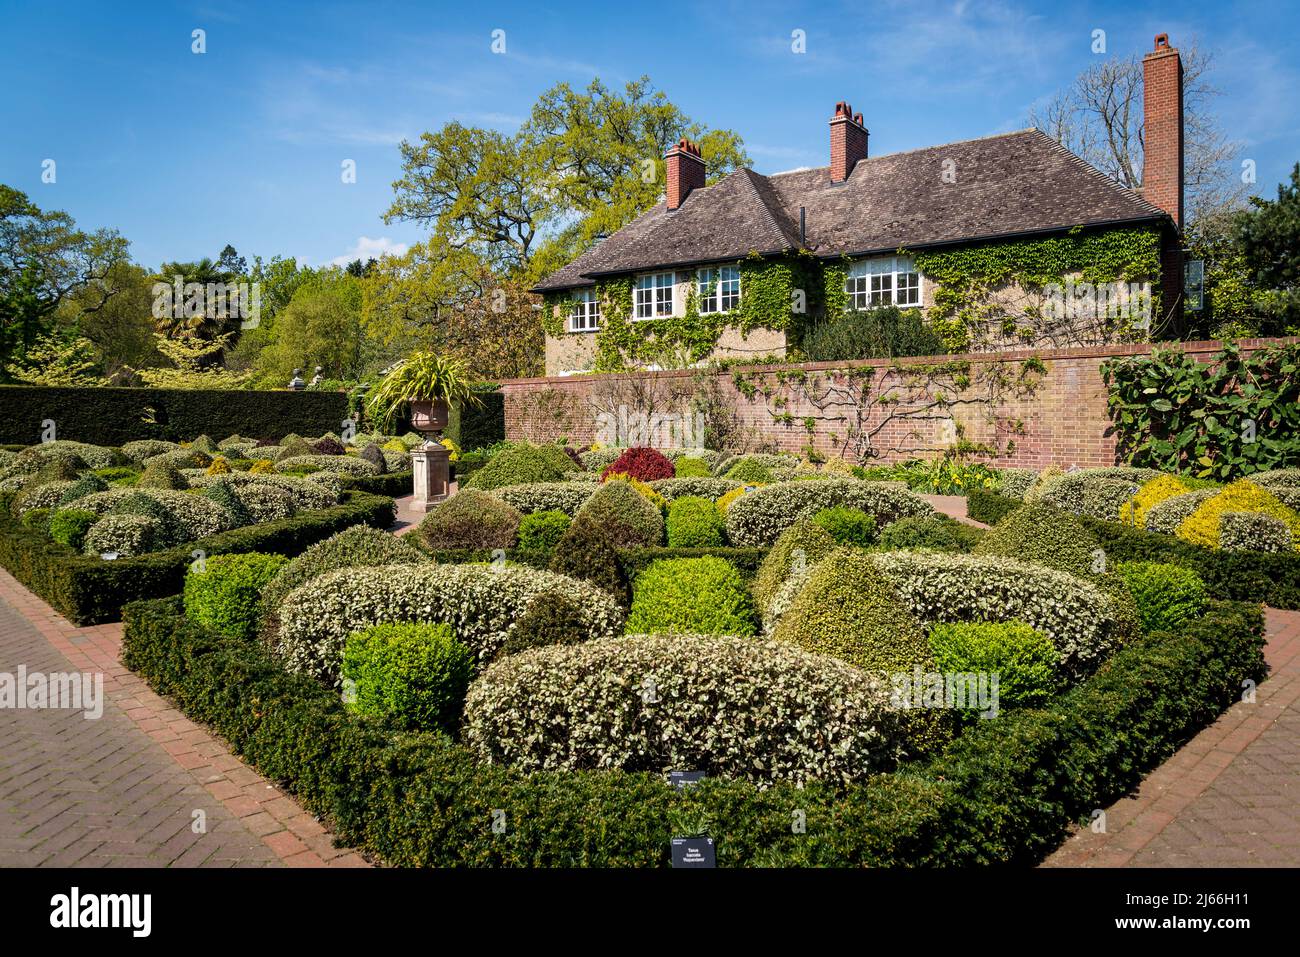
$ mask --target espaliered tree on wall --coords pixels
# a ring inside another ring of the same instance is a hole
[[[805,431],[810,452],[820,434],[842,458],[862,464],[887,455],[904,455],[948,451],[995,456],[1014,452],[1016,436],[1025,433],[1024,423],[1006,410],[1009,402],[1035,394],[1047,369],[1040,359],[1033,357],[1014,364],[955,361],[935,363],[892,363],[886,366],[855,366],[829,371],[788,370],[768,371],[734,370],[732,379],[737,390],[750,402],[762,402],[774,422]],[[976,421],[986,439],[977,443],[966,438]],[[953,423],[945,436],[943,422]],[[941,435],[936,445],[936,426]]]

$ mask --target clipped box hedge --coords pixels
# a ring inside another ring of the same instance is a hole
[[[346,475],[341,477],[342,488],[395,498],[413,494],[413,471],[409,470],[394,472],[374,476],[360,475]]]
[[[505,395],[492,387],[476,389],[482,404],[479,408],[468,408],[459,402],[449,410],[448,424],[444,434],[460,448],[465,451],[488,447],[506,438],[505,418]]]
[[[1178,564],[1192,569],[1202,578],[1210,595],[1216,598],[1241,601],[1257,601],[1279,609],[1300,609],[1300,552],[1273,553],[1213,550],[1188,543],[1174,536],[1147,531],[1120,523],[1080,516],[1079,520],[1098,540],[1111,566],[1121,562],[1143,561]],[[969,517],[992,525],[1024,503],[990,492],[972,490],[967,499]]]
[[[643,548],[619,549],[619,557],[630,580],[659,559],[715,557],[724,558],[736,566],[746,580],[752,579],[767,552],[767,549],[726,547],[694,548],[647,547]],[[417,537],[413,535],[408,540],[442,564],[472,562],[486,562],[492,560],[492,551],[487,549],[465,549],[437,550],[424,547]],[[504,552],[506,560],[539,568],[547,568],[551,559],[551,552],[507,548]]]
[[[313,436],[339,431],[348,412],[347,394],[341,392],[225,390],[189,390],[101,387],[49,387],[0,385],[0,407],[6,412],[0,419],[0,441],[30,445],[40,442],[45,418],[55,421],[58,438],[114,447],[138,439],[191,440],[204,433],[217,439],[236,434],[257,438],[280,438],[290,433]]]
[[[478,763],[466,749],[437,734],[392,734],[347,714],[338,696],[307,677],[288,675],[259,643],[222,637],[185,619],[175,598],[131,604],[125,611],[124,661],[194,720],[208,724],[266,776],[279,782],[330,824],[341,840],[400,866],[667,866],[670,838],[705,828],[717,841],[718,866],[961,866],[1035,862],[1057,847],[1073,823],[1122,795],[1179,745],[1240,697],[1243,680],[1263,677],[1263,620],[1258,606],[1220,603],[1178,632],[1149,635],[1120,651],[1093,676],[1043,709],[1010,712],[970,730],[929,763],[836,790],[814,780],[801,789],[784,783],[762,790],[739,780],[707,779],[683,791],[668,786],[659,775],[614,771],[525,773]],[[503,812],[504,832],[493,830]]]
[[[201,549],[209,556],[253,551],[293,555],[347,527],[360,523],[386,530],[395,519],[392,498],[349,491],[339,505],[320,510],[303,512],[289,518],[227,531],[166,550],[110,561],[80,554],[19,523],[7,509],[0,509],[0,566],[75,624],[84,625],[119,620],[122,606],[135,600],[179,594],[194,550]]]

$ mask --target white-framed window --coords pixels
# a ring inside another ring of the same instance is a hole
[[[699,301],[699,311],[703,314],[728,312],[738,307],[740,299],[740,275],[738,267],[701,268],[697,273],[697,285]]]
[[[570,306],[569,319],[569,332],[585,332],[596,331],[599,327],[601,318],[599,296],[595,290],[582,290],[574,293]]]
[[[674,272],[663,272],[638,276],[634,290],[634,319],[649,319],[672,316],[673,312]]]
[[[845,289],[849,297],[849,307],[858,310],[888,305],[895,305],[903,308],[920,307],[922,301],[921,278],[911,257],[882,257],[858,261],[853,264],[846,279]]]

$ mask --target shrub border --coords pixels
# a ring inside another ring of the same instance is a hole
[[[122,606],[135,600],[180,594],[193,549],[202,549],[208,555],[256,551],[279,553],[292,557],[309,546],[349,526],[362,523],[386,530],[395,519],[393,499],[359,492],[345,492],[341,504],[329,508],[304,512],[289,518],[227,531],[167,550],[110,561],[82,555],[21,524],[7,508],[0,508],[0,565],[77,626],[119,620]]]
[[[1242,680],[1263,677],[1263,617],[1259,607],[1219,602],[1180,632],[1149,635],[1117,653],[1096,674],[1043,709],[1015,712],[974,728],[926,766],[870,778],[839,793],[815,782],[801,789],[782,784],[761,791],[746,783],[715,778],[678,792],[653,775],[613,771],[523,774],[504,767],[479,765],[466,750],[435,734],[387,734],[380,725],[347,715],[337,696],[309,679],[284,672],[258,642],[224,638],[186,620],[174,598],[132,604],[125,609],[124,662],[195,721],[208,724],[265,776],[280,782],[331,825],[341,840],[400,866],[666,866],[671,836],[707,832],[716,837],[718,865],[959,866],[1036,862],[1060,843],[1072,822],[1115,799],[1240,696]],[[805,815],[806,833],[791,833],[795,812]],[[493,832],[496,814],[505,813],[505,831]]]
[[[1203,580],[1211,597],[1228,600],[1260,602],[1279,609],[1300,609],[1300,552],[1277,554],[1242,551],[1218,551],[1199,547],[1173,536],[1144,530],[1087,516],[1080,516],[1080,521],[1098,540],[1111,564],[1129,561],[1146,561],[1178,564],[1193,569]],[[972,490],[967,497],[968,517],[992,525],[1023,502],[988,491]]]

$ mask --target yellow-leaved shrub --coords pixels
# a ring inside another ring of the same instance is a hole
[[[1162,475],[1143,484],[1137,495],[1121,506],[1119,516],[1121,523],[1145,527],[1146,513],[1156,505],[1177,495],[1190,491],[1186,484],[1173,475]]]
[[[1214,549],[1220,548],[1220,523],[1224,514],[1236,512],[1258,513],[1270,516],[1283,522],[1291,532],[1293,545],[1300,544],[1300,514],[1284,505],[1276,496],[1249,480],[1239,480],[1205,501],[1177,527],[1177,537],[1191,543]]]

